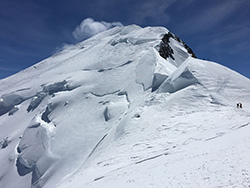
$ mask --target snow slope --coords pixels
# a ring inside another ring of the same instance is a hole
[[[250,173],[248,159],[250,155],[250,101],[250,80],[235,72],[216,63],[196,59],[187,46],[178,38],[162,27],[150,27],[142,28],[135,25],[113,28],[67,49],[15,75],[0,81],[0,187],[7,188],[23,187],[44,188],[54,187],[67,188],[76,187],[223,187],[250,187]],[[243,103],[243,109],[235,108],[238,101]]]

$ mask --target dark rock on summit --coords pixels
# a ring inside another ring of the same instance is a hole
[[[170,32],[168,32],[168,33],[164,35],[160,44],[159,53],[164,59],[167,59],[169,57],[173,59],[174,60],[175,60],[173,56],[174,52],[169,43],[170,38],[172,38],[177,41],[183,44],[184,47],[186,48],[188,53],[191,54],[192,57],[197,58],[195,54],[192,50],[192,49],[187,46],[180,38]]]

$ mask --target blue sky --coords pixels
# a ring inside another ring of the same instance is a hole
[[[26,68],[50,56],[61,48],[66,44],[73,44],[93,34],[97,28],[97,32],[121,24],[125,25],[136,24],[143,27],[148,26],[162,26],[167,28],[182,39],[196,54],[198,58],[211,60],[224,65],[250,78],[250,1],[248,0],[21,0],[0,0],[0,79],[6,77]],[[90,17],[91,19],[86,20],[91,22],[93,26],[88,33],[83,21]]]

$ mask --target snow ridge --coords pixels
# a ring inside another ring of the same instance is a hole
[[[123,27],[116,27],[96,35],[78,44],[71,46],[47,59],[15,75],[0,81],[0,186],[9,188],[18,187],[46,188],[55,187],[65,188],[72,187],[217,187],[232,187],[237,186],[246,187],[250,185],[250,167],[247,161],[250,151],[246,143],[250,141],[248,133],[250,129],[250,104],[247,100],[250,96],[250,81],[241,75],[217,63],[197,59],[194,53],[183,41],[163,27],[148,27],[144,28],[134,25]],[[243,103],[243,109],[235,108],[238,101]]]

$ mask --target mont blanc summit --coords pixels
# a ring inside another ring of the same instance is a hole
[[[134,187],[140,188],[169,187],[250,187],[250,165],[249,161],[250,151],[250,80],[230,69],[217,63],[198,59],[189,46],[164,27],[148,27],[144,28],[134,25],[124,27],[116,27],[98,34],[64,50],[19,73],[0,81],[0,187],[7,188],[49,188],[53,187],[68,188],[90,187],[94,188],[117,187],[121,188]],[[236,108],[238,103],[242,103],[242,108]]]

